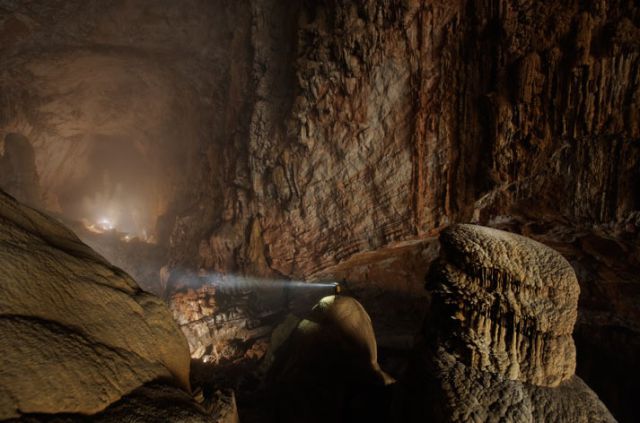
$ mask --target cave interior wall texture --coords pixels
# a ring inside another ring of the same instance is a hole
[[[553,2],[549,1],[303,1],[290,4],[268,0],[206,4],[198,2],[152,14],[149,1],[123,1],[66,3],[3,2],[3,18],[2,133],[23,132],[35,146],[37,170],[48,206],[54,207],[64,184],[77,184],[91,163],[87,158],[87,137],[140,130],[129,137],[148,162],[159,162],[162,184],[155,199],[161,241],[171,239],[174,263],[190,262],[209,268],[308,276],[359,252],[432,233],[458,219],[485,222],[500,214],[521,213],[536,219],[557,220],[577,226],[630,221],[638,210],[639,136],[638,9],[632,1]],[[99,91],[110,84],[120,90],[122,103],[107,100],[114,93]],[[170,161],[177,152],[163,144],[180,144],[180,166]]]

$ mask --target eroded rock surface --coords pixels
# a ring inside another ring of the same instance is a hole
[[[573,269],[560,254],[530,239],[499,230],[469,225],[458,225],[443,232],[440,238],[445,258],[434,264],[429,276],[436,283],[430,287],[437,299],[434,306],[452,318],[456,335],[465,341],[457,352],[471,367],[501,375],[507,378],[544,386],[555,386],[575,373],[575,347],[571,335],[576,318],[579,288]]]
[[[484,421],[520,421],[611,422],[616,421],[591,389],[574,374],[576,360],[574,343],[571,335],[576,318],[579,289],[575,275],[570,265],[559,253],[537,242],[518,235],[494,229],[471,225],[455,225],[446,229],[440,237],[443,253],[428,274],[428,286],[433,296],[432,308],[425,322],[424,337],[415,369],[414,384],[421,378],[427,403],[420,412],[438,421],[449,422]]]
[[[569,222],[537,220],[533,221],[528,217],[511,216],[491,223],[497,227],[530,237],[558,251],[570,262],[578,277],[581,287],[579,302],[579,312],[573,336],[575,340],[577,352],[577,374],[595,391],[620,422],[632,422],[637,420],[637,408],[635,404],[635,381],[640,378],[640,369],[636,364],[636,357],[640,348],[640,318],[640,290],[634,288],[640,269],[640,244],[634,220],[638,217],[613,225],[584,226],[577,228]]]
[[[206,283],[199,287],[181,289],[174,293],[168,302],[174,319],[179,325],[188,342],[192,357],[209,363],[230,362],[247,358],[253,360],[262,356],[259,346],[255,345],[260,339],[268,336],[273,328],[273,317],[284,310],[276,308],[262,312],[255,309],[255,294],[251,290],[235,289],[226,290]],[[253,351],[254,346],[259,349]],[[255,358],[254,353],[260,356]]]
[[[142,291],[130,277],[107,262],[56,221],[19,203],[0,191],[0,363],[0,419],[35,413],[51,414],[58,413],[95,414],[146,383],[161,379],[189,392],[189,351],[184,338],[160,299]]]

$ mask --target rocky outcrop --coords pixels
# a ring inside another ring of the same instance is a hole
[[[169,306],[174,319],[179,325],[188,342],[192,357],[210,363],[230,362],[246,358],[252,360],[261,358],[263,353],[253,349],[257,341],[268,336],[273,328],[274,317],[283,312],[283,308],[275,308],[262,312],[256,309],[255,294],[251,289],[236,286],[233,280],[245,280],[247,279],[221,276],[217,282],[228,283],[232,288],[216,286],[209,281],[198,287],[180,289],[170,297]]]
[[[632,392],[635,381],[640,377],[640,371],[635,364],[635,355],[640,349],[638,318],[640,314],[640,293],[630,289],[640,270],[640,245],[634,225],[624,221],[614,225],[585,226],[577,228],[569,222],[564,223],[541,220],[534,221],[522,216],[513,216],[491,223],[499,228],[527,236],[555,249],[563,255],[575,270],[581,285],[578,319],[574,331],[577,353],[577,374],[594,389],[619,421],[635,421],[637,413]]]
[[[336,267],[361,253],[394,246],[397,242],[431,236],[449,223],[470,221],[493,226],[503,216],[519,215],[529,222],[544,221],[580,232],[596,225],[627,226],[631,232],[639,232],[634,212],[640,209],[640,196],[635,183],[640,177],[639,86],[638,6],[634,2],[568,1],[390,1],[371,0],[362,2],[302,2],[287,8],[270,1],[252,3],[253,76],[257,87],[246,150],[236,149],[240,158],[247,154],[243,173],[233,172],[233,189],[224,194],[230,218],[200,244],[200,261],[204,266],[238,268],[261,263],[260,271],[307,277]],[[627,315],[637,313],[637,279],[624,277],[611,284],[611,273],[600,275],[586,262],[579,277],[583,292],[594,293],[595,302],[580,302],[584,318],[591,323],[584,333],[599,333],[626,356],[638,355],[638,318],[617,319],[613,307]],[[635,406],[630,400],[620,411],[632,417]],[[613,370],[614,354],[598,365]],[[632,386],[634,377],[621,371],[625,386]],[[614,331],[624,336],[606,336]],[[604,397],[611,389],[598,391]]]
[[[142,291],[130,277],[107,262],[56,221],[19,203],[0,191],[0,348],[0,420],[32,414],[96,414],[135,390],[152,381],[164,381],[166,395],[188,397],[186,393],[179,394],[178,387],[189,393],[189,354],[186,342],[161,300]],[[134,410],[137,400],[123,407]],[[156,406],[144,405],[152,409]]]
[[[443,253],[429,272],[427,284],[433,295],[432,307],[425,322],[423,342],[416,365],[413,383],[426,388],[421,394],[426,402],[412,418],[428,416],[436,421],[449,422],[482,421],[527,421],[612,422],[616,421],[592,390],[574,374],[576,361],[574,343],[571,335],[576,318],[579,289],[575,275],[569,263],[553,250],[528,238],[495,229],[470,225],[455,225],[446,229],[440,237]]]
[[[543,386],[556,386],[575,373],[575,348],[571,334],[576,320],[579,289],[575,273],[569,264],[560,254],[529,239],[494,229],[468,225],[457,225],[443,232],[440,237],[445,259],[434,264],[429,275],[436,313],[444,313],[455,321],[450,326],[457,337],[464,339],[464,344],[453,346],[455,354],[467,360],[466,364],[479,370],[497,374],[506,378]]]
[[[251,44],[254,50],[252,74],[256,87],[246,147],[232,145],[243,171],[228,175],[235,188],[225,192],[226,216],[201,245],[201,262],[207,266],[224,263],[225,267],[263,266],[259,270],[304,276],[321,271],[355,254],[418,236],[428,235],[452,221],[476,219],[483,223],[495,216],[525,209],[532,216],[572,219],[575,223],[621,221],[638,208],[637,192],[632,188],[640,159],[637,104],[638,45],[633,35],[637,33],[637,8],[630,2],[540,2],[526,6],[514,1],[413,2],[368,0],[359,4],[332,2],[302,2],[289,8],[272,1],[252,2]],[[249,248],[253,242],[265,248]]]
[[[0,18],[0,29],[9,41],[0,47],[6,70],[0,75],[2,116],[0,135],[13,131],[27,135],[35,147],[36,164],[47,205],[78,214],[73,189],[92,200],[113,190],[124,173],[136,192],[118,197],[118,203],[135,195],[154,205],[144,213],[159,220],[158,239],[171,244],[171,264],[200,264],[212,270],[307,276],[331,266],[357,253],[430,233],[452,221],[478,218],[481,222],[516,209],[582,222],[622,221],[639,206],[633,182],[638,176],[638,79],[637,6],[632,2],[541,2],[525,5],[509,0],[453,2],[433,1],[296,2],[286,5],[273,0],[196,2],[157,9],[148,1],[91,2],[55,2],[39,6],[7,5]],[[100,178],[88,178],[97,168],[114,178],[105,188]],[[110,158],[117,153],[127,156],[126,166]]]

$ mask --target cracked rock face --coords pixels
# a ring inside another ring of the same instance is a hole
[[[69,413],[96,414],[136,389],[152,381],[163,380],[189,391],[189,350],[184,338],[160,299],[142,291],[130,277],[107,262],[56,221],[34,210],[20,204],[0,190],[0,334],[0,420],[33,413]]]
[[[443,252],[428,274],[428,287],[433,296],[432,308],[425,322],[424,340],[415,373],[430,399],[426,413],[438,421],[565,421],[570,422],[615,421],[595,393],[574,374],[576,359],[575,346],[571,335],[576,318],[579,290],[575,274],[568,263],[559,253],[533,240],[503,231],[472,225],[455,225],[446,229],[440,237]]]

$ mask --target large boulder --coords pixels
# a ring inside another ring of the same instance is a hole
[[[579,289],[576,277],[570,265],[559,253],[537,242],[521,236],[494,229],[471,225],[453,225],[440,235],[442,249],[440,258],[433,264],[427,277],[427,286],[432,295],[432,306],[424,324],[423,335],[411,373],[411,421],[462,422],[492,422],[507,421],[530,422],[548,421],[563,422],[611,422],[615,420],[593,391],[575,375],[576,352],[571,334],[576,320]]]
[[[74,234],[50,217],[18,203],[0,190],[0,334],[0,420],[38,413],[42,414],[65,413],[90,415],[100,412],[124,396],[153,381],[161,381],[167,386],[175,386],[189,393],[189,351],[186,341],[162,301],[158,298],[141,290],[127,274],[111,265],[79,240]]]

